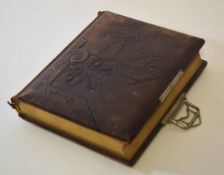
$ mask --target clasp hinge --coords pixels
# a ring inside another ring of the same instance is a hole
[[[200,125],[201,123],[200,109],[196,106],[187,100],[186,95],[185,93],[182,93],[171,108],[164,118],[161,123],[165,125],[168,123],[171,123],[183,129],[189,129]],[[177,117],[178,112],[180,111],[183,106],[187,107],[186,108],[186,115],[181,117]]]

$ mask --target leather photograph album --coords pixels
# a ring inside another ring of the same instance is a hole
[[[204,43],[203,39],[178,32],[130,18],[107,11],[103,11],[98,13],[97,17],[64,49],[20,92],[11,98],[10,104],[18,113],[22,118],[49,130],[73,140],[87,147],[121,161],[129,165],[133,165],[163,125],[162,121],[168,112],[183,92],[186,93],[190,87],[195,81],[206,65],[206,61],[201,59],[199,52]]]

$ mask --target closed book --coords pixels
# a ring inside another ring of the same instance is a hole
[[[161,122],[165,115],[182,92],[188,90],[206,65],[206,62],[200,58],[199,51],[205,41],[202,39],[123,16],[107,11],[99,12],[97,17],[46,67],[20,92],[11,99],[11,104],[18,112],[21,117],[36,124],[69,138],[88,147],[127,163],[132,166],[161,127]],[[170,83],[175,81],[170,89]]]

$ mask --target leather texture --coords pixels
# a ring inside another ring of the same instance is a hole
[[[184,70],[189,63],[190,63],[204,43],[203,39],[198,38],[149,24],[143,22],[106,11],[107,12],[100,12],[96,19],[73,40],[54,60],[17,95],[19,99],[84,126],[125,141],[130,141],[134,138],[156,108],[160,102],[159,97],[180,69]]]

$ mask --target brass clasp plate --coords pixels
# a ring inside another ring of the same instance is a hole
[[[201,123],[200,109],[196,106],[187,100],[186,95],[185,93],[182,93],[171,108],[162,121],[162,124],[166,125],[167,123],[171,123],[183,129],[189,129],[200,125]],[[177,117],[178,112],[180,111],[183,106],[187,107],[186,108],[186,115],[181,117]]]

